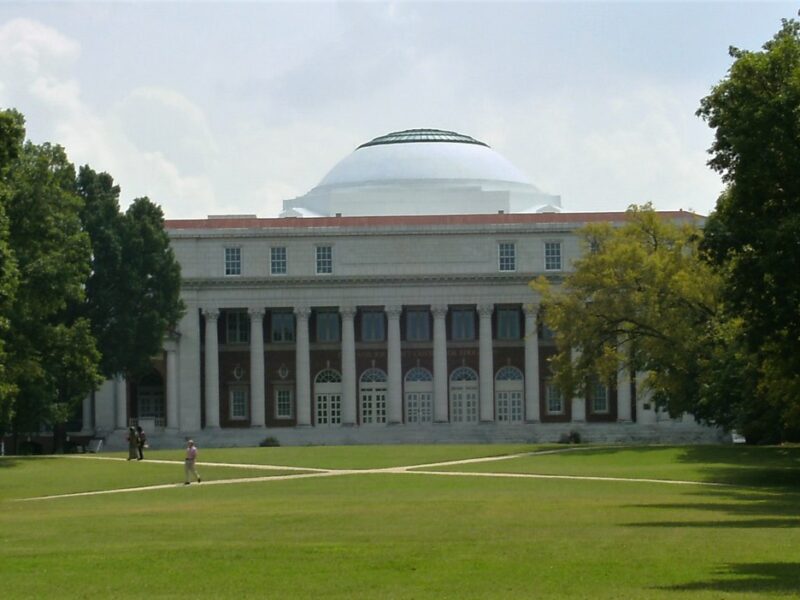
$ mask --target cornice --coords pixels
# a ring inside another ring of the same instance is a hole
[[[296,277],[243,277],[187,278],[182,281],[182,289],[187,290],[217,289],[222,288],[232,289],[259,288],[269,289],[306,288],[322,288],[379,285],[426,285],[447,286],[466,284],[483,283],[488,285],[497,284],[526,284],[543,274],[551,283],[558,284],[563,280],[563,274],[528,273],[498,274],[445,274],[417,275],[386,275],[320,276]]]

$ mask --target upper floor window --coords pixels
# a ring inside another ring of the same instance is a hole
[[[249,343],[250,323],[249,316],[246,311],[240,310],[235,311],[230,311],[226,312],[226,342],[230,344],[241,343]]]
[[[365,342],[381,342],[385,340],[384,316],[383,312],[373,311],[364,311],[361,315],[361,340]]]
[[[545,242],[545,271],[560,271],[562,268],[562,246],[561,242]]]
[[[499,308],[497,311],[497,340],[517,340],[521,339],[520,311],[515,308]]]
[[[272,275],[281,275],[287,273],[287,256],[286,247],[271,247],[271,254],[270,271]]]
[[[327,310],[325,311],[320,311],[316,313],[316,342],[340,342],[340,331],[339,316],[338,312]]]
[[[498,244],[499,271],[516,271],[516,251],[514,243],[502,242]]]
[[[475,339],[475,311],[472,309],[453,309],[451,312],[451,339],[465,341]]]
[[[608,387],[596,381],[590,386],[591,394],[591,405],[593,413],[606,413],[609,411],[608,398]]]
[[[241,275],[242,269],[242,255],[240,247],[226,247],[224,250],[224,258],[225,262],[224,267],[224,272],[226,276],[235,275]]]
[[[333,269],[332,256],[332,246],[316,246],[316,274],[331,274]]]
[[[429,313],[427,309],[411,309],[406,311],[405,317],[406,333],[406,341],[430,341],[430,324]]]
[[[287,312],[273,311],[270,318],[271,330],[271,338],[272,342],[294,342],[294,316],[292,312]]]

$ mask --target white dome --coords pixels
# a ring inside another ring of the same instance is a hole
[[[560,198],[539,191],[518,168],[484,143],[458,133],[428,129],[418,129],[392,133],[363,144],[333,167],[317,186],[304,196],[285,201],[282,216],[335,215],[477,214],[502,212],[530,212],[560,209]]]

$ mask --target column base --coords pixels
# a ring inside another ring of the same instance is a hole
[[[533,419],[529,420],[525,420],[525,423],[528,424],[540,424],[541,422],[541,420],[537,419]]]
[[[495,423],[495,421],[493,420],[482,420],[478,423],[480,423],[480,425],[490,425]]]
[[[350,428],[356,427],[356,424],[354,423],[341,423],[341,427]]]
[[[400,426],[405,424],[401,421],[391,421],[387,423],[387,426]]]
[[[265,429],[267,425],[263,424],[251,424],[250,427],[252,429]]]

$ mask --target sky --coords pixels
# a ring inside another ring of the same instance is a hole
[[[276,217],[284,200],[305,194],[359,144],[389,132],[414,128],[453,130],[482,140],[514,164],[542,191],[560,195],[566,212],[614,211],[651,201],[658,210],[684,209],[709,214],[723,185],[706,164],[714,133],[695,113],[700,101],[730,68],[729,45],[756,51],[780,28],[780,19],[797,16],[797,3],[729,2],[290,2],[66,2],[1,2],[0,7],[0,108],[14,107],[25,115],[29,140],[62,144],[73,163],[109,172],[122,189],[121,206],[145,195],[162,207],[167,218],[204,218],[210,214],[255,214],[261,217]]]

